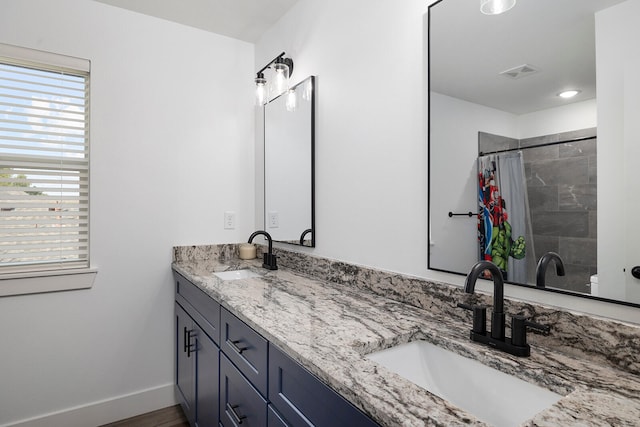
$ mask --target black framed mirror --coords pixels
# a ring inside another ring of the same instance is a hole
[[[301,246],[315,247],[315,120],[315,76],[310,76],[293,87],[287,92],[273,99],[264,106],[264,228],[272,237],[274,241]]]
[[[626,55],[637,26],[637,3],[623,0],[519,0],[514,8],[500,15],[490,16],[481,14],[478,3],[463,0],[440,0],[430,6],[428,15],[429,113],[429,187],[428,220],[429,236],[428,269],[464,275],[483,256],[480,247],[478,213],[482,211],[481,197],[482,157],[492,153],[520,152],[521,171],[528,193],[524,231],[510,235],[509,253],[520,235],[526,238],[526,229],[534,230],[527,239],[528,270],[517,278],[512,266],[505,268],[508,283],[535,288],[535,264],[545,252],[557,252],[566,260],[572,283],[549,268],[545,290],[640,307],[640,281],[632,275],[640,248],[633,237],[640,226],[630,215],[620,215],[620,211],[635,212],[637,203],[628,196],[637,192],[640,179],[632,162],[637,152],[632,141],[639,133],[625,118],[637,102],[638,88],[626,72],[639,64],[638,55]],[[577,89],[579,94],[570,100],[557,96],[566,89]],[[509,221],[516,220],[516,208],[509,208]],[[500,192],[500,207],[506,196]]]

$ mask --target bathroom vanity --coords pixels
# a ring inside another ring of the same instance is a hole
[[[222,425],[302,425],[305,417],[316,425],[492,425],[366,357],[371,353],[407,342],[425,341],[516,378],[561,395],[559,400],[521,424],[534,426],[566,426],[635,425],[640,417],[640,359],[640,327],[507,300],[504,309],[512,313],[521,312],[541,323],[551,324],[552,330],[548,337],[530,333],[531,357],[516,357],[468,340],[471,317],[467,311],[456,308],[458,302],[488,303],[492,295],[466,295],[457,287],[278,249],[279,271],[262,270],[259,260],[239,261],[236,245],[175,247],[173,268],[176,281],[176,316],[177,394],[192,423],[200,418],[200,425],[214,425],[217,412]],[[256,273],[232,280],[219,279],[213,272],[247,270]]]

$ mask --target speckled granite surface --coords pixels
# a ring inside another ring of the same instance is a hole
[[[540,322],[554,325],[550,336],[528,335],[533,350],[531,358],[517,358],[469,341],[467,335],[472,321],[466,311],[455,308],[455,304],[467,297],[490,300],[490,296],[467,296],[455,287],[282,250],[278,252],[281,270],[269,271],[260,268],[259,260],[243,261],[235,259],[235,244],[203,247],[181,247],[174,250],[174,269],[184,275],[227,308],[380,423],[387,426],[458,425],[484,425],[481,421],[364,357],[367,353],[399,343],[423,339],[530,382],[540,385],[565,396],[556,404],[523,424],[529,426],[637,426],[640,422],[640,379],[638,375],[638,345],[640,329],[633,326],[511,301],[505,303],[508,313],[525,312]],[[211,272],[248,267],[260,273],[262,277],[223,282]],[[586,332],[589,337],[578,339],[573,334]],[[589,340],[602,343],[591,349]]]

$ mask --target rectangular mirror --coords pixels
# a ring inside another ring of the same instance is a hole
[[[558,277],[552,263],[548,270],[545,290],[633,305],[640,305],[640,278],[632,273],[640,271],[640,248],[636,234],[640,224],[631,213],[637,210],[636,194],[638,189],[638,168],[632,163],[637,159],[639,130],[631,108],[637,108],[640,80],[632,70],[640,65],[640,56],[631,41],[640,33],[638,22],[640,2],[633,0],[549,0],[519,1],[507,12],[491,16],[481,13],[479,3],[466,0],[442,0],[429,7],[429,238],[428,269],[465,275],[478,260],[497,258],[509,283],[536,287],[536,266],[544,252],[557,252],[564,260],[567,275]],[[572,99],[558,96],[569,88],[579,92]],[[479,211],[488,219],[479,222]]]
[[[315,145],[315,76],[310,76],[283,94],[264,105],[264,228],[272,237],[274,241],[311,247],[315,247],[314,149]]]

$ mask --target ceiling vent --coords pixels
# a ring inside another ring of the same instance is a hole
[[[539,72],[539,69],[533,66],[528,64],[524,64],[501,72],[499,74],[508,78],[513,79],[518,79],[529,76],[538,72]]]

